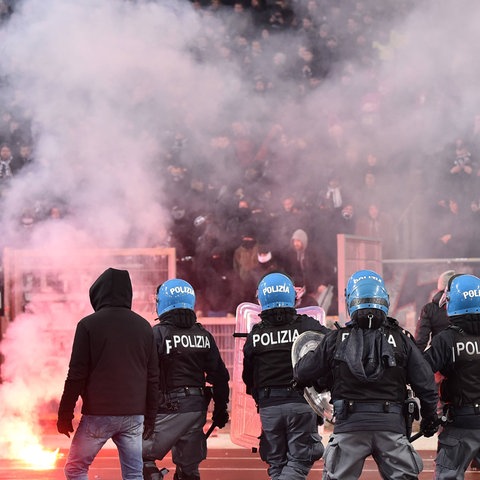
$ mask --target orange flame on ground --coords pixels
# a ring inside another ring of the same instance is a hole
[[[25,448],[24,453],[24,458],[20,459],[24,463],[26,464],[28,468],[36,470],[49,470],[55,468],[57,459],[61,457],[59,453],[59,449],[52,451],[46,450],[39,444],[35,445],[30,445]]]
[[[7,419],[2,419],[2,430],[0,434],[0,445],[2,445],[3,455],[12,460],[18,460],[25,464],[29,469],[42,470],[47,470],[55,468],[57,459],[62,458],[58,448],[54,450],[49,450],[43,447],[39,438],[33,430],[32,426],[28,424],[25,420],[17,418],[11,418]]]

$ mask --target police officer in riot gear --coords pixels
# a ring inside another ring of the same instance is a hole
[[[330,390],[335,416],[334,430],[325,449],[323,480],[355,480],[359,478],[366,458],[371,455],[375,461],[383,479],[396,480],[416,479],[424,467],[421,458],[408,441],[404,407],[407,396],[407,384],[411,387],[420,401],[422,418],[421,425],[424,435],[432,436],[438,428],[436,410],[438,397],[432,371],[413,341],[399,326],[395,319],[388,317],[389,299],[382,277],[372,270],[361,270],[352,275],[346,287],[346,306],[351,320],[344,327],[330,332],[314,350],[306,353],[294,367],[294,380],[304,384],[317,382],[317,388]]]
[[[243,352],[244,358],[242,377],[248,394],[252,395],[258,407],[262,428],[259,448],[260,458],[269,465],[268,474],[272,480],[302,480],[306,478],[315,461],[321,458],[324,449],[318,430],[317,415],[308,404],[303,396],[303,391],[292,387],[292,365],[291,354],[292,344],[299,335],[306,331],[318,331],[324,333],[329,330],[315,319],[306,315],[298,315],[295,309],[295,288],[290,278],[281,273],[273,272],[263,277],[258,284],[257,293],[261,309],[260,322],[253,326],[247,337]]]
[[[229,418],[227,407],[229,396],[229,374],[212,334],[197,322],[195,311],[195,291],[189,283],[180,279],[172,279],[167,281],[158,287],[156,297],[157,312],[160,323],[153,327],[154,335],[158,352],[160,373],[159,381],[160,397],[153,435],[143,442],[144,478],[148,480],[160,480],[163,476],[156,466],[155,460],[161,460],[171,449],[173,462],[176,466],[174,480],[200,480],[199,465],[206,457],[207,452],[206,439],[203,429],[206,422],[207,408],[212,395],[214,402],[212,421],[219,428],[224,428]]]
[[[440,398],[444,405],[447,421],[438,438],[435,479],[463,479],[466,469],[474,457],[480,453],[480,278],[469,274],[452,276],[447,287],[447,313],[451,325],[433,338],[430,347],[423,354],[434,372],[439,372],[444,376],[440,388]]]

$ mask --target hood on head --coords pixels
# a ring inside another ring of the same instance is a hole
[[[301,229],[297,229],[292,235],[291,240],[298,240],[302,242],[304,250],[305,248],[306,250],[308,243],[308,237],[307,233],[303,230]]]
[[[112,268],[107,268],[97,279],[91,286],[89,291],[90,301],[95,312],[104,307],[123,307],[131,309],[133,297],[131,280],[128,271],[124,270],[119,270]]]

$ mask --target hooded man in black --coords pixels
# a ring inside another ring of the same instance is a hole
[[[152,433],[158,399],[158,360],[152,328],[148,321],[132,311],[132,285],[128,271],[109,268],[92,284],[89,292],[91,304],[95,312],[82,319],[77,325],[72,350],[68,373],[59,407],[57,426],[59,432],[69,437],[74,430],[72,423],[77,397],[82,396],[82,417],[73,438],[65,469],[67,479],[87,480],[89,467],[107,440],[112,439],[118,448],[123,480],[143,480],[142,443],[142,431],[145,437]]]

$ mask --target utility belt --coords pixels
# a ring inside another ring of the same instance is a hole
[[[166,397],[170,399],[184,398],[190,396],[205,396],[205,388],[201,387],[190,387],[182,387],[172,390],[165,392],[159,392]]]
[[[166,409],[170,411],[175,412],[179,410],[180,406],[179,400],[183,398],[194,396],[200,396],[205,397],[206,393],[206,389],[202,387],[182,387],[167,391],[160,391],[159,400],[159,408]]]
[[[480,429],[480,403],[476,403],[472,405],[466,405],[459,407],[448,404],[444,406],[444,413],[447,419],[447,422],[458,428],[473,429],[477,430]]]
[[[264,387],[258,389],[258,399],[263,399],[275,397],[285,398],[292,397],[303,397],[303,391],[300,391],[291,387]]]
[[[389,401],[377,402],[362,402],[350,400],[338,400],[333,402],[334,410],[334,414],[338,420],[346,419],[351,413],[383,413],[404,414],[404,404],[394,403]]]
[[[445,408],[447,414],[448,412],[448,416],[453,416],[453,417],[457,416],[474,415],[480,415],[480,403],[474,403],[476,404],[458,407],[451,405],[446,405]]]

